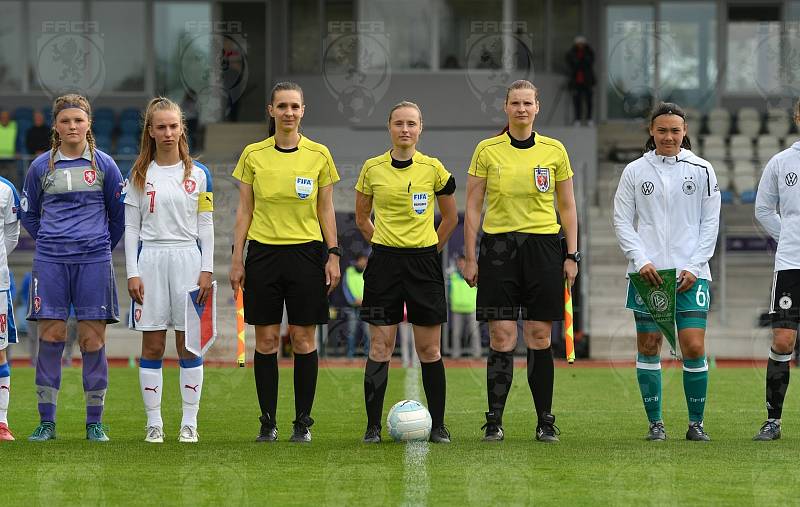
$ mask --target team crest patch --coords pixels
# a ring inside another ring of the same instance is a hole
[[[550,172],[549,168],[543,168],[537,166],[534,170],[534,176],[537,188],[541,192],[547,192],[550,188]]]
[[[136,322],[139,322],[141,318],[141,309],[137,308],[134,312],[134,318]]]
[[[196,181],[190,178],[184,181],[184,188],[187,193],[190,194],[194,193],[195,190],[197,186]]]
[[[412,205],[413,209],[416,214],[420,215],[424,214],[427,209],[428,205],[428,193],[425,192],[421,193],[412,193]]]
[[[300,199],[307,199],[313,192],[313,180],[309,178],[301,177],[296,177],[295,186],[296,193]]]
[[[784,310],[791,308],[793,303],[791,297],[787,295],[785,295],[780,298],[779,303],[779,307]]]
[[[41,308],[41,299],[39,296],[35,296],[33,300],[33,308],[35,313],[39,312]]]
[[[1,333],[5,334],[7,330],[7,315],[3,314],[0,314],[0,333]]]
[[[683,193],[687,195],[691,195],[695,193],[696,189],[696,187],[695,183],[691,180],[685,180],[682,186]]]
[[[89,186],[93,186],[97,179],[97,175],[95,170],[93,169],[86,169],[88,170],[84,170],[83,177],[85,183]]]

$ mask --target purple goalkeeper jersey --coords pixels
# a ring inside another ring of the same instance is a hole
[[[45,152],[33,161],[27,173],[20,206],[22,210],[21,222],[36,242],[34,259],[51,262],[72,263],[100,262],[111,259],[111,251],[124,233],[124,205],[120,202],[123,180],[119,169],[113,159],[102,151],[95,150],[95,169],[91,164],[91,157],[87,146],[82,156],[72,160],[65,158],[60,151],[55,155],[54,172],[49,169],[49,152]]]

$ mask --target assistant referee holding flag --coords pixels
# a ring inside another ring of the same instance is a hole
[[[542,441],[558,441],[555,417],[551,414],[554,368],[550,341],[552,321],[564,319],[564,277],[572,285],[577,274],[580,254],[577,250],[577,218],[572,179],[573,174],[565,148],[559,141],[534,133],[533,125],[539,106],[537,88],[527,80],[517,80],[508,89],[504,109],[508,117],[508,127],[502,134],[480,142],[476,148],[468,172],[465,223],[465,280],[472,286],[478,286],[476,315],[479,321],[489,321],[490,349],[487,364],[488,411],[486,417],[484,441],[499,441],[503,439],[502,416],[513,377],[513,355],[517,342],[517,320],[521,316],[524,321],[524,337],[528,350],[528,379],[538,419],[536,439]],[[485,196],[488,200],[479,257],[476,261],[476,240]],[[568,251],[564,260],[559,235],[562,227],[557,221],[554,200],[557,204],[566,237]]]
[[[450,443],[450,435],[444,424],[446,381],[444,366],[440,353],[441,325],[447,318],[444,279],[439,253],[447,242],[457,223],[457,210],[454,194],[456,181],[437,159],[424,155],[415,149],[422,129],[422,117],[419,107],[415,103],[402,101],[390,110],[388,126],[393,146],[391,150],[365,162],[356,185],[356,222],[364,237],[372,243],[372,252],[364,274],[364,296],[360,313],[362,320],[370,323],[371,342],[364,380],[365,398],[368,420],[364,443],[380,443],[381,413],[386,390],[389,364],[394,348],[398,325],[403,319],[404,302],[408,311],[408,320],[413,326],[416,350],[420,359],[423,384],[432,420],[431,442]],[[434,197],[438,203],[442,217],[438,229],[434,228]],[[375,222],[370,219],[374,206]]]

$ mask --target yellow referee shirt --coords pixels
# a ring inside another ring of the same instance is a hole
[[[291,150],[282,150],[275,146],[274,137],[246,146],[233,173],[234,178],[253,186],[254,206],[253,218],[248,233],[248,239],[265,244],[297,244],[316,240],[323,241],[317,213],[317,203],[318,189],[332,184],[340,179],[329,151],[325,146],[301,136],[298,146]]]
[[[487,207],[483,223],[483,231],[490,234],[510,232],[520,232],[540,234],[553,234],[560,232],[560,226],[557,222],[554,204],[555,182],[570,179],[573,175],[565,148],[559,141],[545,136],[534,134],[533,145],[527,148],[513,147],[510,135],[504,133],[498,136],[481,141],[475,149],[469,169],[467,174],[486,179]]]
[[[393,166],[390,151],[380,156],[367,160],[361,170],[355,189],[362,193],[373,197],[373,207],[375,215],[375,230],[371,242],[391,247],[408,248],[428,247],[439,243],[434,224],[435,193],[443,189],[451,176],[438,159],[416,152],[412,158],[409,166],[400,168]]]

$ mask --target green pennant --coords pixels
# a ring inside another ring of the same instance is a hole
[[[651,316],[668,341],[673,355],[676,355],[677,348],[676,343],[676,268],[657,271],[662,280],[661,286],[653,286],[638,273],[629,273],[630,280]]]

